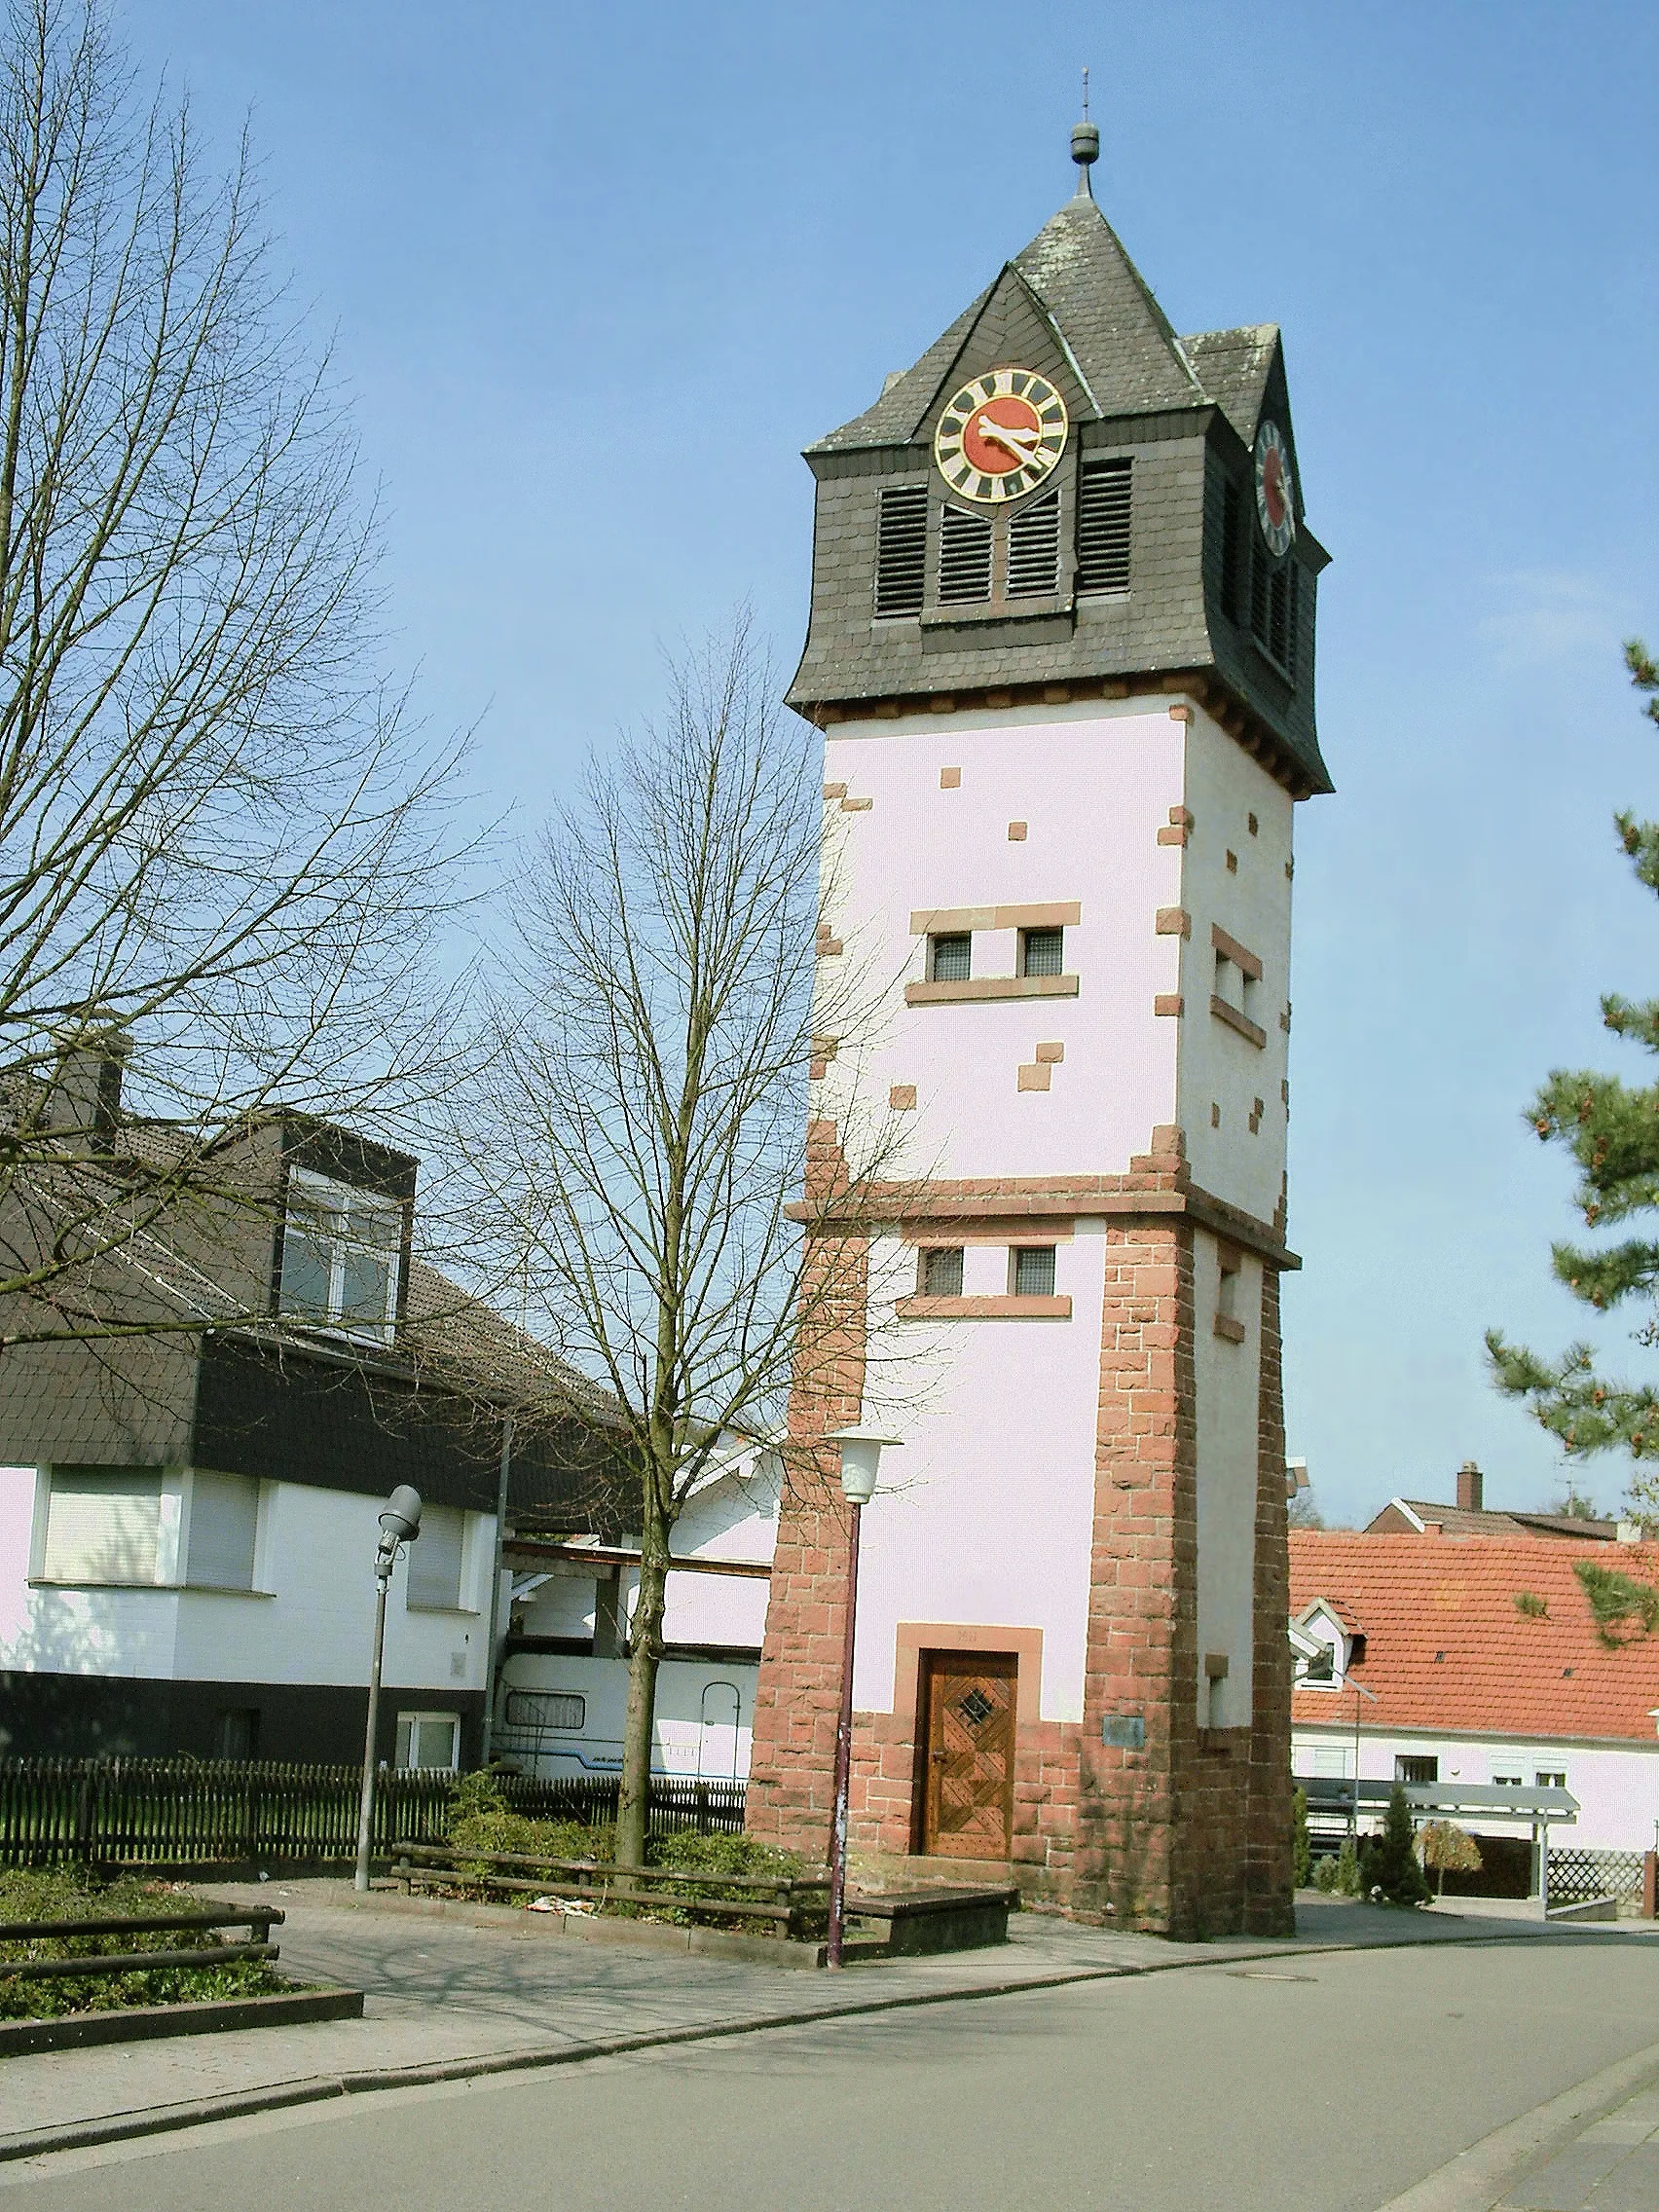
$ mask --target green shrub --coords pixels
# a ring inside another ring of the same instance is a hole
[[[1294,1883],[1297,1888],[1307,1887],[1311,1879],[1311,1853],[1308,1827],[1308,1804],[1306,1792],[1297,1787],[1293,1792],[1293,1830]]]
[[[211,1952],[225,1944],[247,1940],[248,1930],[173,1930],[120,1936],[75,1936],[75,1921],[108,1917],[155,1915],[191,1908],[197,1900],[166,1885],[131,1876],[101,1882],[86,1868],[0,1870],[0,1921],[53,1920],[63,1923],[64,1936],[0,1944],[0,1960],[15,1962],[124,1951],[202,1949],[203,1966],[144,1970],[136,1965],[131,1972],[0,1981],[0,2019],[55,2017],[77,2012],[272,1993],[291,1986],[265,1961],[242,1959],[211,1964]]]
[[[1360,1871],[1365,1894],[1391,1905],[1415,1906],[1426,1901],[1431,1894],[1416,1853],[1413,1821],[1403,1786],[1396,1784],[1392,1790],[1382,1835],[1366,1841],[1361,1857]]]

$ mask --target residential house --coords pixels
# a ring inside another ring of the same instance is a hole
[[[1442,1533],[1291,1531],[1289,1607],[1301,1659],[1293,1700],[1292,1765],[1299,1778],[1354,1777],[1364,1781],[1566,1789],[1578,1801],[1575,1847],[1639,1853],[1654,1846],[1659,1794],[1659,1544],[1573,1541],[1534,1533],[1470,1538]],[[1525,1822],[1483,1823],[1495,1840],[1524,1837]]]
[[[1484,1473],[1474,1461],[1465,1461],[1457,1472],[1455,1505],[1394,1495],[1366,1527],[1365,1533],[1443,1533],[1456,1536],[1511,1536],[1525,1534],[1583,1541],[1614,1542],[1623,1532],[1627,1541],[1641,1533],[1636,1525],[1567,1513],[1494,1510],[1484,1507]]]

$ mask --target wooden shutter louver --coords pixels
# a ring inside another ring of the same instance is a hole
[[[1224,483],[1221,535],[1221,597],[1222,610],[1228,619],[1235,623],[1240,619],[1240,578],[1242,539],[1242,497],[1236,480],[1229,479]]]
[[[926,486],[885,488],[879,495],[875,603],[876,617],[914,616],[922,610],[925,583],[928,493]]]
[[[992,525],[990,516],[948,505],[941,510],[940,527],[939,597],[941,604],[986,603],[991,597],[992,566]]]
[[[1058,488],[1040,499],[1026,503],[1012,514],[1009,521],[1007,596],[1054,596],[1059,590],[1060,515]]]
[[[1078,567],[1077,589],[1081,592],[1127,591],[1130,577],[1131,461],[1122,459],[1083,463],[1080,473],[1077,540]]]

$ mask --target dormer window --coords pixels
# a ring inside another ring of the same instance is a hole
[[[1363,1635],[1344,1626],[1328,1601],[1316,1601],[1292,1625],[1292,1644],[1295,1655],[1294,1685],[1297,1689],[1342,1690],[1347,1672],[1363,1656]]]
[[[398,1200],[298,1167],[290,1171],[282,1248],[278,1310],[285,1317],[379,1343],[389,1343],[395,1326],[405,1207]]]

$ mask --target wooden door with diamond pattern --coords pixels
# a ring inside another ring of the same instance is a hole
[[[925,1655],[925,1774],[919,1842],[923,1853],[991,1861],[1007,1860],[1011,1856],[1018,1661],[1015,1655],[936,1652]]]

